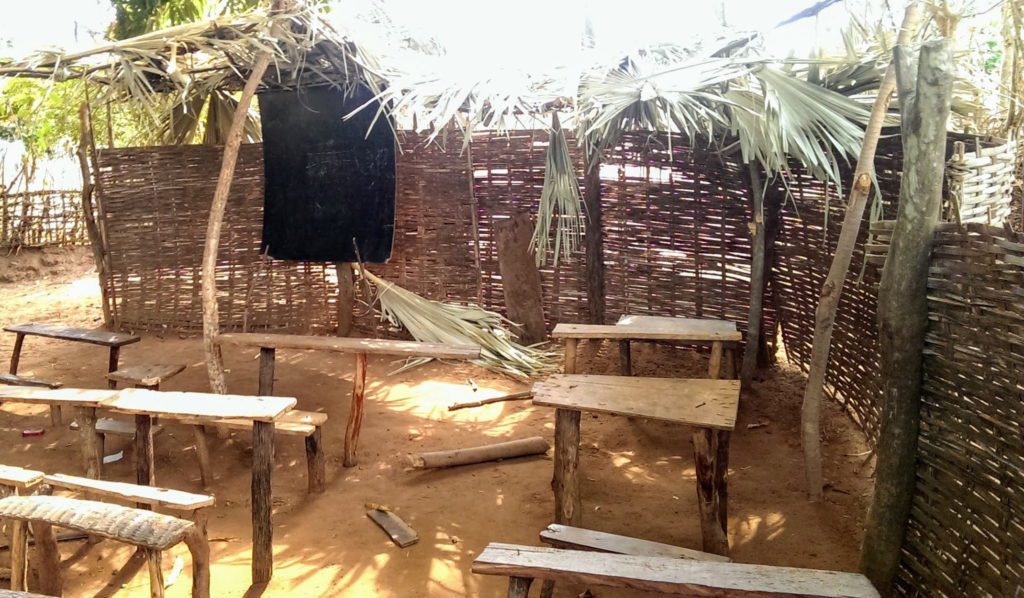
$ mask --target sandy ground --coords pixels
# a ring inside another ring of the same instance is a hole
[[[275,393],[296,396],[302,409],[326,412],[327,490],[323,495],[307,496],[302,439],[279,436],[273,482],[275,575],[268,588],[250,588],[249,439],[245,433],[210,440],[217,502],[210,522],[213,596],[379,596],[392,597],[504,596],[505,580],[471,574],[471,560],[491,541],[538,545],[538,532],[552,520],[551,457],[530,458],[430,472],[410,471],[404,453],[466,446],[537,435],[553,438],[553,412],[521,400],[448,413],[450,402],[518,390],[522,386],[472,366],[435,363],[390,377],[391,361],[370,358],[367,406],[357,467],[345,470],[340,462],[350,387],[352,358],[330,354],[279,352]],[[831,485],[824,501],[813,505],[804,498],[798,423],[803,375],[784,365],[769,372],[744,398],[732,442],[729,481],[729,528],[733,557],[737,562],[854,570],[871,479],[862,464],[865,447],[859,434],[833,404],[826,407],[826,473]],[[583,416],[581,469],[585,527],[695,548],[700,546],[689,429],[610,416]],[[0,299],[4,323],[36,320],[88,326],[100,325],[98,291],[87,251],[10,255],[0,266]],[[0,408],[0,463],[55,472],[82,474],[76,435],[68,429],[50,429],[45,409],[11,404]],[[66,596],[148,596],[148,576],[130,549],[108,541],[95,546],[70,541],[63,544]],[[106,356],[102,348],[30,337],[25,344],[20,373],[61,381],[70,387],[103,387]],[[121,363],[180,362],[190,367],[164,387],[168,390],[207,390],[200,339],[173,334],[146,334],[141,343],[124,348]],[[157,440],[157,484],[200,492],[190,430],[171,424]],[[701,377],[707,357],[684,349],[644,344],[633,349],[638,375]],[[366,502],[387,503],[419,532],[420,543],[400,550],[363,514]],[[257,352],[234,350],[226,353],[230,391],[256,393]],[[583,344],[581,363],[591,373],[615,373],[617,365],[604,346]],[[186,569],[168,591],[168,597],[189,595],[190,560],[183,546],[164,559],[165,577],[180,556]],[[105,469],[108,480],[133,481],[131,455]],[[556,596],[578,596],[584,587],[559,586]],[[48,427],[43,437],[21,438],[22,429]],[[10,354],[14,335],[0,335],[0,351]],[[593,595],[605,597],[634,595],[596,588]],[[108,442],[108,454],[123,448],[117,439]],[[467,379],[480,386],[475,394]]]

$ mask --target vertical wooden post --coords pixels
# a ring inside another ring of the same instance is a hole
[[[517,213],[507,220],[494,223],[494,229],[498,250],[498,258],[507,315],[509,319],[518,324],[520,342],[526,345],[542,342],[546,339],[547,333],[543,308],[543,297],[540,274],[535,258],[531,253],[532,219],[528,213]]]
[[[253,536],[252,547],[252,584],[263,584],[270,581],[273,572],[272,483],[271,482],[274,457],[274,423],[255,421],[253,425],[253,453],[251,486],[252,530]]]
[[[326,457],[323,450],[322,441],[322,430],[321,426],[316,426],[312,435],[305,437],[305,442],[308,476],[308,492],[312,494],[319,493],[323,493],[325,489],[326,465]]]
[[[79,426],[79,434],[84,467],[87,477],[94,479],[100,479],[101,475],[102,462],[101,437],[96,430],[97,417],[95,408],[89,407],[77,407],[75,416]]]
[[[138,485],[152,486],[156,484],[155,475],[155,466],[152,427],[152,418],[147,415],[135,415],[136,430],[135,435],[135,452],[137,481]],[[141,503],[136,506],[144,509],[149,507]]]
[[[60,566],[60,556],[57,541],[52,526],[43,522],[32,522],[30,525],[35,542],[34,559],[38,573],[38,580],[39,584],[38,591],[45,595],[54,596],[61,596],[63,592],[62,572]]]
[[[894,53],[901,107],[904,164],[897,218],[879,287],[878,310],[881,379],[883,395],[878,442],[875,489],[866,524],[861,556],[862,570],[883,595],[889,595],[898,569],[905,530],[914,495],[925,338],[928,320],[927,283],[933,237],[940,216],[948,121],[954,75],[952,42],[949,38],[925,43],[921,46],[919,64],[915,65],[905,46],[896,46]]]
[[[119,359],[120,347],[114,346],[109,348],[108,365],[108,373],[112,373],[118,370],[119,364]],[[117,385],[117,381],[108,379],[107,384],[109,389],[116,389]]]
[[[728,556],[727,512],[726,507],[727,495],[726,476],[728,452],[728,432],[703,428],[695,431],[693,437],[698,504],[700,517],[703,551]]]
[[[752,238],[752,256],[750,286],[750,300],[747,332],[740,377],[742,388],[750,386],[757,363],[757,355],[761,340],[761,331],[763,316],[763,302],[766,246],[765,237],[764,190],[757,162],[752,161],[748,166],[751,189],[753,222],[751,226]]]
[[[208,488],[212,487],[213,481],[213,476],[210,459],[205,427],[201,425],[192,425],[195,444],[196,455],[200,471],[201,478],[201,482],[204,488]]]
[[[586,212],[585,247],[585,260],[587,288],[587,308],[590,324],[604,324],[606,312],[605,291],[605,272],[603,250],[603,232],[601,196],[600,157],[595,157],[593,161],[585,164],[583,199]]]
[[[509,578],[509,585],[507,595],[508,598],[527,598],[533,579],[524,577],[513,577],[515,576]]]
[[[344,337],[351,335],[354,320],[355,288],[353,277],[353,268],[351,263],[343,262],[336,262],[335,266],[337,278],[337,312],[338,323],[337,336]]]
[[[357,463],[357,455],[358,441],[363,415],[365,384],[367,364],[367,354],[358,352],[355,356],[355,366],[351,406],[346,431],[343,463],[344,467],[354,467]]]
[[[12,375],[16,375],[18,371],[20,362],[20,356],[22,351],[25,335],[24,333],[16,333],[16,337],[10,363],[9,373]]]
[[[620,374],[624,376],[632,376],[631,361],[631,349],[630,340],[627,339],[619,341],[619,352]]]
[[[274,348],[260,347],[258,390],[258,396],[269,396],[273,395],[276,352]]]
[[[724,356],[724,347],[722,341],[716,341],[712,343],[709,359],[708,377],[711,379],[716,380],[721,377],[722,364]]]
[[[146,548],[144,550],[146,557],[148,566],[150,581],[150,594],[151,598],[163,598],[164,594],[164,581],[162,569],[162,551],[156,549]]]
[[[186,536],[184,541],[190,552],[193,562],[192,598],[210,598],[210,553],[207,533],[205,509],[200,509],[195,512],[196,528],[191,534]]]
[[[110,299],[108,295],[108,275],[104,253],[105,249],[99,233],[93,202],[93,196],[94,186],[92,180],[92,169],[89,163],[89,149],[93,147],[91,117],[88,103],[83,102],[80,107],[79,114],[81,138],[77,152],[82,175],[83,187],[81,199],[83,214],[83,218],[90,243],[100,285],[102,315],[105,326],[109,328],[113,326],[113,321],[111,313]]]
[[[577,373],[577,355],[578,339],[574,338],[564,338],[565,345],[564,368],[564,374],[573,374]]]
[[[11,520],[11,535],[10,556],[11,566],[11,590],[24,592],[28,591],[27,582],[28,563],[27,554],[27,522],[22,520]]]
[[[581,500],[578,475],[581,413],[574,410],[556,409],[554,471],[552,486],[555,502],[555,523],[579,527],[581,523]]]

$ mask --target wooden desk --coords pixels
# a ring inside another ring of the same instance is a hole
[[[698,500],[704,551],[724,555],[728,555],[726,474],[728,465],[729,434],[735,425],[741,384],[733,380],[684,379],[583,375],[555,375],[533,386],[535,405],[554,407],[556,412],[554,471],[552,486],[555,496],[555,523],[579,527],[581,523],[581,504],[578,475],[581,411],[652,419],[696,427],[693,437]]]
[[[28,387],[0,387],[0,400],[50,405],[69,404],[76,406],[87,477],[99,479],[101,458],[96,431],[96,408],[134,415],[136,424],[135,452],[138,484],[155,485],[152,421],[154,417],[186,418],[212,422],[219,419],[244,418],[252,421],[253,445],[251,496],[253,531],[252,583],[264,583],[270,580],[273,566],[271,510],[272,506],[271,479],[274,455],[274,422],[296,405],[296,399],[289,397],[227,395],[185,392],[164,392],[141,389],[107,390],[72,389],[51,389]]]
[[[480,348],[473,346],[462,346],[381,339],[253,333],[226,333],[217,336],[217,343],[221,345],[236,345],[246,347],[259,347],[260,353],[258,395],[271,395],[273,391],[276,349],[329,351],[328,352],[355,354],[355,366],[350,413],[346,429],[343,464],[346,468],[357,465],[357,445],[362,422],[368,354],[404,357],[421,357],[445,359],[475,359],[480,357]]]
[[[734,351],[737,343],[742,340],[742,335],[737,330],[734,322],[710,319],[698,319],[652,316],[626,315],[615,325],[557,324],[551,337],[565,339],[565,374],[577,373],[576,357],[578,339],[607,339],[618,340],[620,348],[620,365],[621,375],[631,376],[631,341],[665,341],[711,345],[711,356],[709,364],[709,378],[716,379],[720,378],[724,359],[726,378],[734,378]]]
[[[108,360],[108,373],[118,370],[120,347],[138,342],[142,339],[136,335],[109,331],[101,329],[89,329],[42,323],[24,323],[4,327],[5,331],[15,333],[16,337],[9,370],[10,375],[17,375],[25,336],[37,336],[73,342],[79,342],[107,347],[109,351]],[[61,423],[60,406],[53,406],[51,410],[51,421],[55,426]],[[116,382],[107,382],[110,388],[116,388]]]

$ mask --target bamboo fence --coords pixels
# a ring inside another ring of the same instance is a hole
[[[82,214],[80,191],[68,190],[39,190],[24,192],[13,191],[0,192],[0,246],[8,249],[51,246],[65,247],[85,244],[87,240]]]

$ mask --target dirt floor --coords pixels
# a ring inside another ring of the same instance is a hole
[[[403,456],[409,452],[468,446],[535,435],[553,438],[553,412],[522,401],[448,412],[449,403],[518,390],[523,386],[469,365],[433,363],[389,378],[393,363],[371,357],[367,404],[357,468],[342,468],[341,455],[352,367],[351,357],[318,353],[279,352],[275,394],[296,396],[302,409],[326,412],[327,492],[308,496],[302,439],[279,436],[273,482],[275,575],[264,596],[504,596],[505,580],[471,574],[471,560],[491,541],[538,545],[538,532],[552,521],[551,457],[531,458],[431,472],[409,471]],[[785,365],[771,371],[744,396],[730,453],[729,526],[733,558],[739,562],[854,571],[871,480],[863,462],[866,448],[860,435],[834,404],[826,408],[826,471],[830,486],[823,503],[811,504],[804,497],[798,422],[803,375]],[[690,430],[653,422],[584,415],[581,474],[585,527],[694,548],[700,548]],[[101,325],[97,286],[88,252],[40,252],[0,258],[0,301],[4,322],[41,321],[86,326]],[[217,503],[210,520],[214,597],[259,596],[250,585],[249,434],[237,433],[223,440],[210,435]],[[0,463],[52,472],[83,473],[74,432],[50,427],[45,409],[11,404],[0,408]],[[111,543],[64,542],[66,596],[147,596],[149,576],[128,548]],[[103,388],[106,356],[103,348],[30,337],[25,344],[19,373],[57,380],[71,387]],[[196,336],[145,334],[142,342],[123,349],[121,363],[180,362],[190,367],[164,387],[168,390],[207,391],[201,344]],[[157,440],[157,484],[201,493],[189,429],[171,424]],[[638,375],[703,377],[707,357],[689,350],[644,344],[633,350]],[[421,542],[404,550],[396,547],[363,513],[365,502],[388,504],[418,531]],[[256,393],[257,352],[233,350],[226,353],[229,389],[238,393]],[[618,364],[605,347],[583,344],[581,363],[591,373],[615,373]],[[164,559],[166,577],[180,556],[185,568],[167,596],[188,596],[191,564],[183,545]],[[108,480],[134,481],[131,455],[105,469]],[[559,586],[556,596],[578,596],[583,587]],[[22,438],[22,429],[47,427],[42,437]],[[10,353],[14,335],[2,334],[0,352]],[[635,595],[596,588],[593,595],[604,597]],[[108,454],[121,450],[123,442],[108,441]]]

